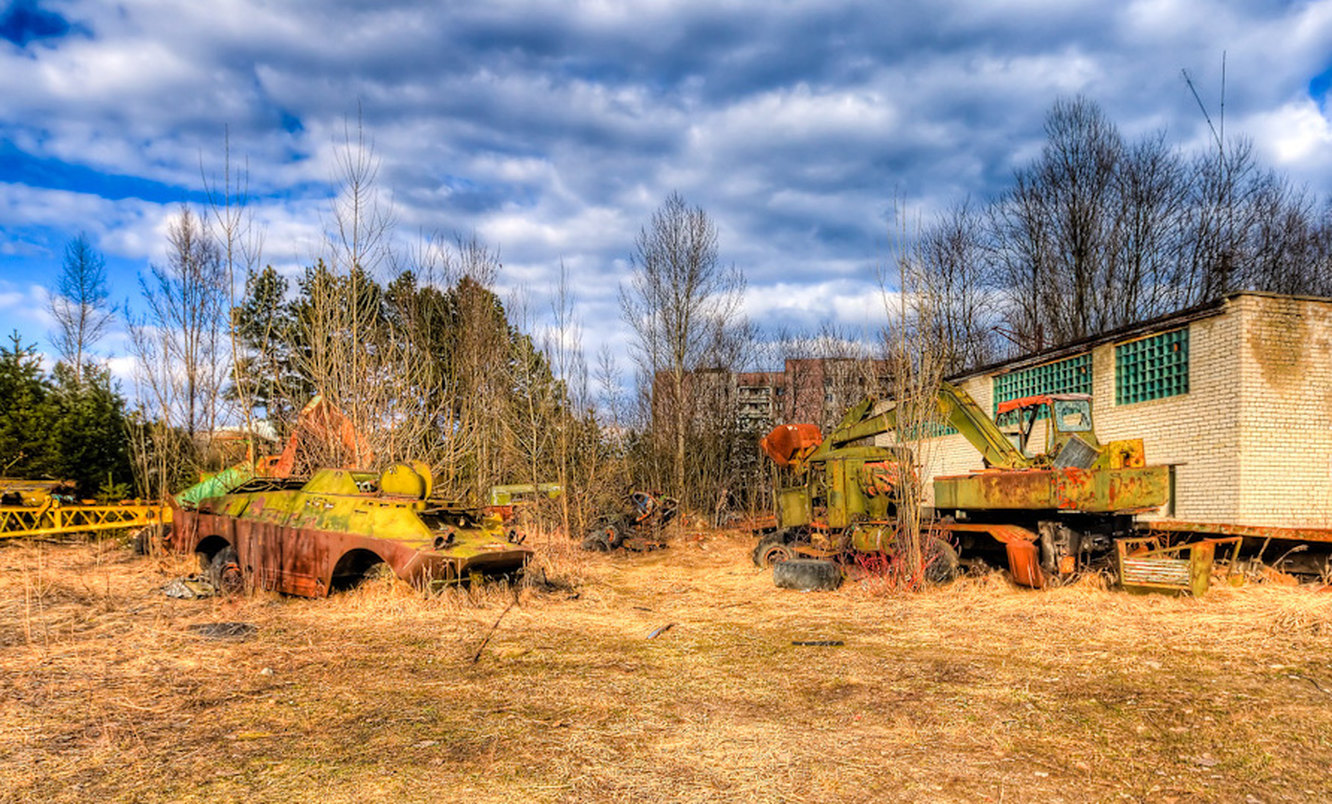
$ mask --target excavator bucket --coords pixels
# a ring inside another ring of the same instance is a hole
[[[822,434],[818,427],[812,424],[785,424],[776,427],[760,441],[760,446],[779,468],[787,468],[791,463],[808,455],[823,442]]]

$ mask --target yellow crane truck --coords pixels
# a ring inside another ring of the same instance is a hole
[[[1010,422],[1002,429],[960,388],[943,381],[933,399],[938,411],[928,424],[953,427],[980,453],[985,469],[933,478],[933,509],[922,519],[930,523],[931,549],[941,551],[944,562],[954,560],[948,543],[957,544],[963,555],[1003,552],[1015,582],[1038,588],[1073,575],[1079,568],[1112,555],[1115,539],[1134,535],[1134,515],[1154,510],[1169,500],[1170,480],[1167,466],[1147,466],[1141,439],[1100,442],[1094,433],[1091,398],[1083,394],[1046,394],[1002,403],[997,414]],[[777,500],[779,530],[760,539],[753,560],[762,566],[794,557],[832,558],[853,553],[891,552],[899,534],[902,484],[917,482],[912,451],[904,445],[874,445],[874,438],[899,430],[899,406],[870,398],[852,407],[827,438],[812,424],[781,424],[761,440],[760,446],[779,468]]]

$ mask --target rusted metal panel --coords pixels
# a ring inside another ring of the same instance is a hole
[[[854,483],[849,483],[847,478],[848,462],[844,460],[829,460],[826,465],[827,525],[831,528],[844,528],[851,524],[853,511],[852,498],[855,490]],[[852,471],[859,467],[855,466]]]
[[[521,568],[532,552],[500,526],[498,519],[483,520],[479,513],[437,501],[381,492],[379,475],[341,470],[321,470],[302,487],[240,491],[203,500],[197,509],[178,509],[171,544],[178,550],[212,556],[228,545],[236,551],[239,566],[257,588],[310,597],[325,596],[341,575],[354,576],[382,560],[398,577],[418,585],[460,579],[476,572],[507,572]],[[432,484],[426,477],[414,484],[401,479],[406,471],[429,471],[403,464],[387,472],[390,490],[413,489],[425,495]]]
[[[1005,546],[1010,572],[1014,582],[1020,585],[1038,589],[1043,588],[1045,584],[1044,574],[1041,569],[1039,551],[1036,545],[1029,541],[1015,540],[1006,542]]]
[[[496,534],[464,551],[434,551],[430,540],[405,540],[305,527],[290,527],[267,522],[184,510],[178,515],[175,543],[182,551],[194,551],[207,537],[218,536],[236,549],[240,565],[257,588],[308,597],[325,596],[331,588],[339,561],[354,551],[363,550],[387,564],[398,577],[421,587],[433,581],[452,581],[476,572],[506,572],[522,568],[531,550],[508,542]]]
[[[1169,500],[1169,469],[1163,465],[1146,467],[1115,469],[1055,469],[987,470],[966,475],[942,476],[934,478],[935,506],[942,509],[979,510],[1060,510],[1090,513],[1119,513],[1154,509]]]
[[[990,535],[998,541],[1005,544],[1012,542],[1033,542],[1037,540],[1038,536],[1035,532],[1017,525],[993,523],[968,523],[944,521],[935,523],[933,526],[946,533],[980,533]]]
[[[811,493],[807,486],[781,488],[777,494],[781,526],[789,528],[807,525],[812,522],[812,504]]]
[[[976,533],[987,534],[1004,545],[1011,575],[1015,583],[1032,588],[1044,588],[1046,581],[1040,562],[1040,553],[1036,543],[1038,535],[1030,530],[1016,525],[993,523],[963,523],[946,521],[935,523],[935,527],[945,533]]]
[[[1230,544],[1235,550],[1230,557],[1232,570],[1241,538],[1209,539],[1181,545],[1163,546],[1157,536],[1116,540],[1116,551],[1120,583],[1124,589],[1136,592],[1162,592],[1203,596],[1209,587],[1217,545]]]
[[[807,456],[823,442],[822,434],[816,425],[803,423],[779,425],[758,442],[761,448],[779,468],[785,468]]]

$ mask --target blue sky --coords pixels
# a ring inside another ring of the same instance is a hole
[[[1129,137],[1162,129],[1181,148],[1201,147],[1206,126],[1179,72],[1187,68],[1215,115],[1219,101],[1221,54],[1227,52],[1226,131],[1250,136],[1263,159],[1325,198],[1332,189],[1332,124],[1326,98],[1332,78],[1332,4],[1264,1],[838,3],[831,0],[664,2],[338,2],[17,0],[0,10],[0,324],[46,346],[45,296],[68,240],[84,230],[109,262],[112,297],[134,303],[138,274],[163,255],[165,222],[181,203],[203,200],[203,176],[220,172],[225,130],[234,156],[248,164],[253,213],[264,232],[264,261],[293,272],[319,254],[344,126],[359,114],[381,160],[380,185],[392,203],[402,244],[425,232],[476,234],[502,253],[501,291],[520,289],[539,318],[563,262],[570,274],[588,349],[624,340],[615,297],[638,229],[672,189],[709,211],[720,228],[722,255],[749,277],[745,309],[760,326],[815,327],[827,318],[852,329],[872,327],[883,314],[875,271],[891,258],[894,204],[916,221],[963,200],[987,201],[1040,149],[1042,117],[1056,97],[1081,93],[1098,101]],[[113,335],[102,351],[123,356],[123,344]]]

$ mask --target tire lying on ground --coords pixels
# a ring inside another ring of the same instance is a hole
[[[242,592],[244,588],[244,576],[238,562],[237,552],[234,547],[228,546],[216,554],[210,562],[208,570],[208,577],[213,586],[224,596],[233,596]]]
[[[833,590],[838,588],[842,581],[841,569],[832,561],[809,559],[791,559],[777,563],[772,566],[774,584],[779,588],[802,590]]]

